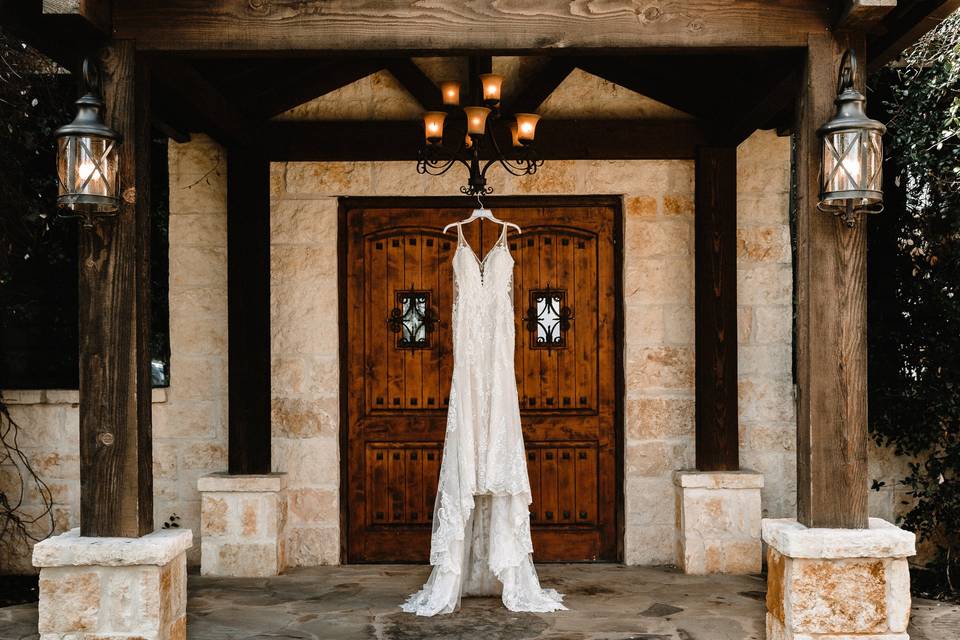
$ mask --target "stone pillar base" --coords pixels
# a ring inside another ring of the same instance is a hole
[[[278,575],[286,568],[284,534],[287,513],[286,474],[278,473],[259,475],[232,475],[225,473],[214,473],[198,479],[198,488],[202,496],[201,511],[201,574],[207,576],[236,577],[266,577]]]
[[[908,640],[907,630],[911,603],[907,558],[915,554],[915,535],[880,519],[869,518],[869,529],[811,529],[791,519],[764,519],[763,524],[763,539],[768,545],[767,640],[846,640],[853,637],[869,640]]]
[[[139,638],[145,640],[182,640],[186,638],[186,552],[192,545],[192,531],[179,529],[162,530],[139,538],[80,537],[78,528],[38,543],[33,550],[33,565],[40,568],[39,589],[40,595],[38,628],[41,640],[99,640],[103,638]]]
[[[763,486],[763,474],[746,470],[734,472],[706,472],[681,470],[673,472],[676,489],[677,554],[679,567],[687,574],[743,574],[760,573],[762,566],[761,519],[761,490]]]

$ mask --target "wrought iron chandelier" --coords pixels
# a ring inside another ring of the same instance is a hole
[[[514,176],[533,175],[544,162],[537,156],[533,144],[539,115],[531,113],[518,113],[511,115],[501,112],[500,101],[503,77],[490,73],[479,75],[480,87],[476,101],[483,104],[462,107],[464,120],[451,118],[448,124],[447,117],[458,111],[460,106],[460,84],[456,82],[440,83],[444,111],[428,111],[423,115],[425,141],[418,154],[417,171],[422,174],[443,175],[456,164],[462,164],[469,172],[468,183],[459,189],[464,194],[473,196],[488,195],[494,190],[487,185],[486,175],[489,169],[497,163]],[[494,128],[499,126],[509,127],[511,146],[506,151],[502,150]],[[445,122],[448,136],[452,144],[444,144]]]

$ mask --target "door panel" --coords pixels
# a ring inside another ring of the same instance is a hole
[[[470,213],[466,208],[357,208],[347,211],[346,307],[344,380],[347,397],[345,469],[346,481],[347,560],[353,562],[427,561],[453,365],[451,337],[452,258],[457,245],[456,234],[441,234],[443,226]],[[499,215],[522,226],[522,235],[509,235],[509,247],[515,261],[514,286],[516,337],[515,365],[532,494],[531,521],[536,561],[617,560],[617,397],[614,262],[615,211],[607,206],[497,207]],[[463,228],[468,241],[482,258],[495,244],[501,228],[483,221]]]

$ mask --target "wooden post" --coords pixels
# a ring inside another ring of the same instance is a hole
[[[269,161],[257,152],[247,148],[233,147],[228,150],[228,234],[228,397],[229,473],[234,474],[262,474],[271,472],[271,362],[270,339],[270,180]]]
[[[92,228],[81,228],[79,236],[79,305],[81,532],[84,536],[137,537],[153,531],[152,445],[151,440],[150,317],[150,149],[149,78],[147,66],[136,60],[133,41],[114,41],[101,55],[106,107],[105,121],[123,136],[119,159],[122,200],[118,216],[100,219]]]
[[[739,469],[738,407],[736,257],[737,193],[737,164],[736,147],[698,147],[696,157],[695,180],[695,313],[696,413],[696,466],[698,471],[734,471]]]
[[[810,35],[795,129],[797,137],[796,304],[798,411],[798,518],[805,526],[831,528],[867,528],[866,264],[866,220],[861,218],[853,229],[817,209],[821,147],[816,130],[833,115],[839,64],[846,43],[829,34]],[[862,35],[851,39],[859,60],[865,60]],[[863,74],[855,80],[863,91]]]

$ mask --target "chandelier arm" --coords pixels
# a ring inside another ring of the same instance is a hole
[[[453,151],[441,145],[434,145],[422,147],[419,153],[417,164],[417,169],[418,173],[437,176],[445,174],[457,162],[470,169],[463,157],[463,143],[457,151]]]
[[[537,160],[519,159],[514,160],[506,159],[500,159],[499,162],[507,172],[514,176],[518,176],[530,175],[535,173],[540,164]]]
[[[514,160],[507,158],[501,149],[491,127],[488,133],[495,153],[495,157],[487,161],[483,169],[483,175],[485,176],[487,170],[493,163],[498,163],[512,175],[518,177],[535,173],[537,164],[531,165],[530,159],[518,159]]]

